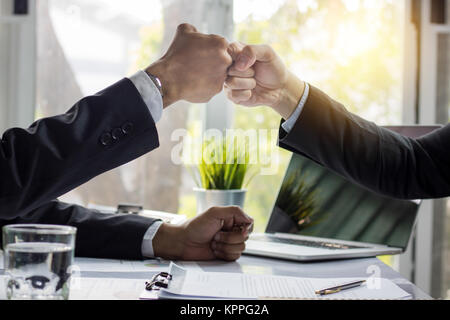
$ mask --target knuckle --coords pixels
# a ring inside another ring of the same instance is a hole
[[[266,44],[262,44],[262,48],[263,47],[265,51],[272,51],[272,47]]]
[[[237,52],[239,51],[239,47],[237,43],[235,42],[233,42],[229,44],[228,47],[232,52]]]
[[[187,30],[185,29],[189,28],[190,25],[187,23],[182,23],[178,25],[177,30],[182,31]]]
[[[233,62],[233,60],[231,56],[225,51],[223,51],[223,55],[222,58],[224,62],[227,66],[230,66]]]
[[[226,48],[228,47],[228,43],[225,38],[219,35],[213,34],[211,34],[210,37],[210,39],[212,39],[217,47],[222,48]]]
[[[224,257],[225,260],[228,261],[234,261],[236,260],[235,256],[230,254],[226,254]]]
[[[255,51],[255,50],[252,46],[248,45],[246,45],[243,50],[243,52],[249,56],[252,56],[256,54]]]
[[[234,205],[236,206],[232,206],[232,210],[235,212],[240,213],[238,214],[242,214],[244,213],[242,209],[238,206]]]
[[[225,38],[221,36],[217,36],[218,46],[222,48],[227,49],[228,47],[228,42]]]
[[[208,208],[205,213],[208,214],[212,214],[217,211],[218,211],[218,207],[214,206],[209,208]]]
[[[236,78],[234,77],[228,77],[225,82],[225,83],[231,87],[235,86],[236,80]]]
[[[261,45],[264,51],[269,54],[272,55],[274,54],[274,50],[273,49],[270,45],[264,44],[262,45]]]

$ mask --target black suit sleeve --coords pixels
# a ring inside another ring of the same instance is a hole
[[[71,205],[57,201],[51,201],[46,204],[36,209],[24,216],[11,220],[0,220],[0,227],[8,224],[29,223],[69,225],[77,228],[75,251],[76,256],[88,257],[118,259],[143,259],[141,248],[144,235],[147,230],[155,220],[140,216],[129,214],[107,214],[94,210],[75,205]]]
[[[350,113],[341,105],[316,88],[311,86],[310,96],[296,124],[289,134],[280,129],[280,146],[306,156],[320,164],[329,168],[347,178],[373,191],[392,197],[407,199],[420,199],[445,197],[450,195],[450,124],[426,136],[416,139],[407,138]]]
[[[149,110],[132,82],[128,79],[124,79],[92,96],[88,96],[77,103],[65,114],[39,120],[26,129],[14,128],[5,132],[0,142],[0,219],[9,220],[24,216],[98,175],[130,161],[154,149],[159,146],[157,131]]]

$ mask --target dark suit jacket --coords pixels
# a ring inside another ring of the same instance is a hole
[[[311,86],[310,95],[295,126],[289,134],[280,128],[280,146],[308,157],[318,163],[329,168],[350,180],[371,190],[391,197],[407,199],[415,199],[438,198],[450,196],[450,124],[423,137],[416,139],[407,138],[377,125],[348,112],[341,104],[333,100],[318,89]]]
[[[128,79],[124,79],[95,95],[86,97],[77,103],[65,114],[39,120],[26,129],[14,128],[5,132],[0,142],[0,226],[12,223],[36,223],[73,225],[78,228],[76,240],[76,254],[81,256],[136,259],[142,258],[141,247],[144,234],[154,220],[142,217],[129,215],[107,215],[81,207],[60,203],[55,199],[98,175],[128,162],[154,149],[159,146],[157,131],[149,110],[132,82]]]

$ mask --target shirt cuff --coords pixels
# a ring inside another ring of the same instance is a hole
[[[140,70],[130,77],[129,78],[135,86],[140,94],[143,100],[147,106],[155,123],[156,123],[161,119],[163,110],[163,102],[161,94],[159,90],[145,71]]]
[[[290,132],[296,123],[307,101],[309,94],[310,88],[308,83],[305,83],[305,89],[302,97],[296,109],[292,115],[282,124],[282,128],[288,133]]]
[[[156,221],[149,227],[144,235],[141,248],[143,256],[149,258],[155,258],[154,254],[152,241],[153,239],[163,222],[161,221]]]

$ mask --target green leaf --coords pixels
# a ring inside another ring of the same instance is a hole
[[[224,141],[217,142],[217,141],[206,140],[203,142],[202,159],[197,168],[200,177],[201,185],[204,189],[214,189],[221,190],[242,189],[246,175],[250,167],[248,164],[250,158],[248,150],[248,143],[239,144],[239,140],[231,141],[224,139]],[[236,149],[231,148],[234,141],[237,145]],[[203,150],[214,150],[210,152],[203,152]],[[242,159],[245,163],[239,163]],[[227,163],[228,161],[232,163]]]

